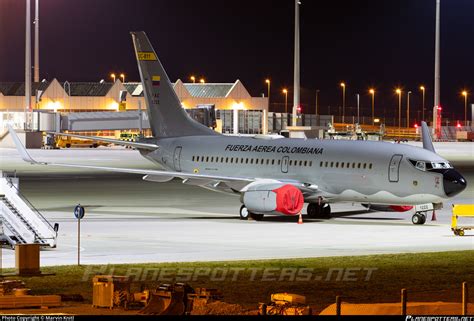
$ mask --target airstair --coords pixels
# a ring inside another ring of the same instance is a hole
[[[58,229],[58,224],[52,226],[47,220],[20,192],[18,187],[19,178],[9,177],[2,174],[0,178],[0,240],[9,244],[12,248],[17,244],[28,244],[37,243],[44,247],[56,248]]]

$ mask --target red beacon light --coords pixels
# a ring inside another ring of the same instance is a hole
[[[418,128],[418,124],[415,123],[414,128]]]
[[[458,122],[456,126],[457,128],[461,128],[461,124]]]

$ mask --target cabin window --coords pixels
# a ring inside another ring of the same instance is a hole
[[[273,158],[271,161],[272,166],[273,164],[274,166],[275,161]]]
[[[309,161],[309,166],[312,166],[312,161]]]
[[[360,170],[361,166],[361,163],[358,163],[358,167]]]
[[[209,161],[209,157],[207,155],[206,160],[207,163]]]
[[[335,167],[338,168],[339,166],[339,162],[336,162],[336,163]]]
[[[363,168],[366,169],[367,165],[368,164],[364,163]]]
[[[352,163],[352,167],[354,170],[355,166],[355,163]]]
[[[278,165],[281,165],[281,160],[279,158],[278,163]]]
[[[250,159],[250,164],[253,164],[253,159]]]
[[[334,162],[331,162],[330,165],[331,169],[334,165]]]
[[[300,160],[299,162],[299,166],[302,166],[303,165],[303,161]]]
[[[369,164],[369,169],[372,169],[372,163]]]

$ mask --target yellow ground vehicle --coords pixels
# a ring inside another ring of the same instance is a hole
[[[81,139],[64,136],[57,136],[56,139],[56,145],[59,149],[60,148],[83,147],[96,148],[99,146],[106,146],[110,144],[108,143],[85,139]]]
[[[461,204],[455,205],[453,204],[452,212],[451,229],[455,235],[464,236],[465,232],[463,231],[467,230],[471,230],[474,229],[474,225],[468,226],[463,226],[458,225],[458,217],[469,217],[474,218],[474,204]]]

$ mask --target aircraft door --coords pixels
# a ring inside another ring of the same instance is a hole
[[[284,156],[282,159],[281,167],[281,171],[284,173],[288,173],[288,172],[289,157],[288,156]]]
[[[179,146],[175,148],[173,160],[174,167],[176,171],[180,172],[181,170],[180,164],[180,160],[182,148],[183,147]]]
[[[398,182],[399,180],[399,171],[400,163],[402,159],[403,156],[401,155],[393,155],[390,162],[389,169],[389,182]]]

